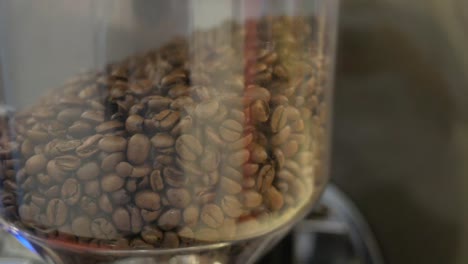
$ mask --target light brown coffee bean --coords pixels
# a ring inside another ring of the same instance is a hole
[[[230,194],[237,194],[241,192],[242,190],[242,186],[237,182],[231,179],[226,177],[222,177],[220,180],[220,187],[223,192]]]
[[[33,156],[26,161],[25,168],[27,174],[30,175],[34,175],[44,170],[47,164],[47,159],[43,154],[39,154]]]
[[[275,176],[275,171],[274,167],[268,164],[265,164],[260,170],[258,174],[257,181],[256,189],[262,193],[266,191],[267,189],[271,187],[272,184]]]
[[[245,149],[241,149],[229,155],[227,159],[228,164],[234,168],[237,168],[248,161],[250,157],[250,153],[249,151]]]
[[[152,222],[158,219],[158,218],[161,214],[162,213],[162,209],[160,209],[153,211],[151,210],[141,209],[141,214],[143,221],[148,222],[146,223]]]
[[[167,190],[166,194],[169,204],[174,207],[183,209],[189,205],[191,201],[191,197],[190,193],[187,189],[183,188],[171,188]]]
[[[250,144],[253,140],[253,135],[251,132],[243,137],[235,141],[228,144],[227,147],[228,149],[233,151],[238,150],[244,148]]]
[[[262,196],[257,192],[251,190],[247,190],[242,193],[243,203],[247,208],[253,208],[257,207],[261,205],[263,200]]]
[[[266,102],[269,102],[271,98],[271,93],[266,89],[257,85],[249,85],[246,90],[245,96],[247,99],[252,101],[257,100],[262,100]]]
[[[153,146],[157,149],[164,148],[172,147],[173,146],[175,141],[174,140],[172,136],[167,133],[158,133],[150,139]]]
[[[180,210],[174,209],[170,209],[166,211],[159,217],[158,222],[158,227],[162,229],[163,230],[167,231],[171,230],[175,228],[180,225],[179,224],[181,219],[181,214]]]
[[[257,163],[264,163],[268,157],[268,153],[267,153],[265,148],[260,145],[256,144],[252,144],[252,145],[250,148],[250,158],[252,162]],[[253,174],[249,174],[247,175],[251,175]],[[244,170],[245,172],[245,167]]]
[[[103,111],[95,110],[88,110],[90,111],[86,111],[81,114],[81,119],[96,124],[104,122],[104,113]]]
[[[81,159],[75,156],[69,155],[64,155],[55,158],[55,163],[58,168],[64,171],[74,171],[78,169],[80,167],[81,163]]]
[[[224,219],[224,215],[220,207],[214,204],[206,204],[202,209],[201,211],[200,218],[203,222],[203,223],[212,228],[219,228],[223,223]]]
[[[102,194],[99,199],[98,202],[99,208],[103,211],[107,213],[112,213],[113,209],[113,206],[111,201],[108,195],[106,194]]]
[[[71,123],[79,118],[82,114],[82,109],[80,108],[66,108],[58,113],[57,118],[57,120],[63,123],[67,123],[67,124]]]
[[[199,216],[199,209],[197,206],[193,205],[186,207],[183,212],[183,219],[186,225],[190,227],[193,227],[197,225]]]
[[[182,246],[189,246],[192,244],[195,237],[193,230],[190,228],[185,226],[178,230],[177,234],[179,237],[181,241]]]
[[[99,140],[98,144],[98,148],[103,151],[110,153],[117,152],[121,152],[126,150],[127,146],[127,141],[125,138],[118,136],[104,136],[103,138]]]
[[[135,134],[130,138],[128,142],[127,153],[127,159],[132,163],[136,165],[139,165],[144,163],[147,158],[148,157],[151,145],[150,141],[145,135],[141,134]]]
[[[235,219],[229,218],[225,218],[225,219],[222,226],[218,229],[220,237],[223,239],[232,239],[235,237],[237,228],[236,221]]]
[[[78,179],[83,180],[90,180],[95,179],[99,176],[100,172],[100,169],[97,163],[93,161],[84,164],[77,170],[76,175]]]
[[[217,114],[219,107],[219,102],[215,100],[210,100],[199,103],[196,107],[195,110],[195,114],[198,118],[206,120],[211,118],[216,114]]]
[[[79,216],[73,220],[71,225],[71,229],[74,235],[82,237],[92,237],[91,228],[91,220],[86,216]]]
[[[145,164],[142,165],[133,167],[133,169],[130,175],[131,178],[142,178],[147,176],[151,173],[152,169],[149,165]]]
[[[48,188],[43,191],[44,195],[49,198],[58,198],[60,195],[60,187],[58,185],[54,185]],[[41,192],[42,194],[42,191]]]
[[[273,150],[273,154],[274,158],[277,162],[276,164],[277,164],[278,169],[282,169],[284,165],[285,161],[285,156],[280,148],[276,148]]]
[[[179,111],[175,111],[167,109],[168,110],[164,110],[153,117],[153,119],[157,121],[158,127],[159,128],[163,130],[169,130],[173,128],[175,124],[179,121],[180,115]]]
[[[81,197],[81,186],[79,182],[75,179],[74,178],[70,178],[66,180],[65,181],[63,185],[62,184],[61,193],[62,199],[69,205],[73,205],[77,204]]]
[[[154,191],[161,191],[164,187],[163,179],[162,179],[160,170],[153,170],[151,173],[150,177],[149,175],[149,180],[151,188]]]
[[[92,198],[85,196],[83,196],[80,200],[79,206],[81,210],[85,213],[90,216],[94,216],[96,215],[98,211],[98,207],[96,203]]]
[[[118,163],[115,168],[116,173],[121,177],[129,177],[131,174],[133,170],[133,166],[129,163],[124,161],[119,163]]]
[[[101,194],[101,190],[100,183],[98,180],[91,180],[84,183],[84,190],[85,194],[89,196],[94,198],[98,198]]]
[[[287,114],[285,111],[285,107],[281,105],[277,107],[276,107],[273,112],[270,119],[270,126],[273,133],[277,133],[278,132],[286,126],[287,120]]]
[[[220,126],[219,131],[220,137],[229,142],[233,142],[241,138],[243,132],[243,128],[241,124],[231,119],[224,121]]]
[[[103,136],[99,134],[98,134],[91,136],[84,140],[83,144],[81,146],[77,147],[75,151],[77,156],[81,158],[88,158],[97,153],[99,150],[97,146],[97,143]]]
[[[203,148],[198,139],[191,135],[181,135],[176,141],[175,144],[175,148],[177,152],[177,153],[181,158],[186,160],[193,161],[197,159],[202,153],[203,152]]]
[[[135,196],[135,204],[140,208],[154,211],[159,209],[161,206],[160,201],[160,197],[156,192],[148,191],[139,191]]]
[[[201,241],[205,241],[214,242],[219,240],[220,239],[220,235],[218,231],[214,229],[210,228],[201,228],[195,232],[195,236],[196,240]]]
[[[230,217],[236,218],[242,215],[243,212],[242,205],[239,201],[235,196],[227,195],[226,197],[225,195],[221,201],[221,207],[226,215]]]
[[[116,191],[120,189],[124,186],[125,182],[122,178],[115,174],[107,174],[109,175],[105,175],[101,180],[101,189],[105,192],[112,192]]]
[[[91,223],[91,232],[93,237],[97,239],[106,239],[108,240],[117,238],[118,234],[118,233],[114,225],[106,219],[104,218],[95,218]]]
[[[143,126],[144,118],[139,115],[131,115],[126,119],[125,126],[126,130],[131,134],[143,133]]]
[[[270,187],[265,193],[264,200],[265,204],[270,210],[277,211],[281,209],[284,205],[283,195],[274,187]]]
[[[255,100],[250,106],[251,115],[252,119],[258,122],[265,122],[268,120],[270,113],[269,105],[264,101],[262,100]]]
[[[60,226],[64,224],[65,223],[68,216],[68,208],[64,201],[63,201],[59,199],[54,199],[50,200],[47,206],[46,211],[47,223],[54,226]]]
[[[204,150],[202,157],[201,155],[200,165],[204,170],[209,172],[213,171],[217,169],[220,162],[220,157],[219,153],[217,149],[213,147],[207,146]]]
[[[29,157],[34,154],[34,144],[31,140],[27,139],[25,139],[21,145],[21,154],[25,157]]]
[[[299,144],[296,140],[292,140],[284,144],[280,147],[286,158],[290,158],[294,156],[298,151],[299,149]]]
[[[124,124],[122,122],[115,120],[110,120],[112,121],[107,121],[98,125],[95,129],[96,132],[102,134],[118,131],[124,128]]]
[[[89,123],[82,121],[75,121],[68,129],[68,134],[73,137],[77,138],[81,138],[89,135],[92,133],[94,129],[93,128]]]
[[[114,170],[119,163],[125,160],[125,156],[124,152],[117,152],[107,155],[103,160],[102,158],[101,167],[102,171],[106,172],[110,172]]]
[[[278,133],[272,136],[270,141],[273,146],[278,146],[285,143],[289,138],[292,132],[290,126],[285,126],[285,127],[281,129]]]
[[[28,130],[26,133],[27,138],[33,142],[36,143],[42,143],[47,141],[49,137],[48,133],[44,131],[34,130]]]
[[[171,155],[166,155],[160,154],[162,155],[157,155],[154,160],[154,163],[152,164],[160,165],[169,166],[173,165],[175,161],[174,157]],[[156,165],[152,165],[154,166]]]

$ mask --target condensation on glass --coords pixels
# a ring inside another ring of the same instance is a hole
[[[336,2],[320,0],[310,1],[73,1],[3,1],[0,5],[0,51],[2,107],[0,125],[1,192],[2,218],[9,228],[22,234],[42,248],[54,248],[58,252],[103,252],[116,258],[125,254],[169,252],[179,257],[185,252],[216,251],[216,245],[223,249],[221,255],[237,261],[251,260],[302,217],[318,198],[326,182],[327,159]]]

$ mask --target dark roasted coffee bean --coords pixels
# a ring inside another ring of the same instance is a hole
[[[118,233],[113,224],[106,219],[104,218],[95,218],[91,223],[91,232],[93,237],[99,239],[113,239],[117,238],[118,234]]]
[[[153,210],[158,210],[161,206],[160,201],[160,197],[156,192],[148,191],[141,191],[135,194],[135,203],[138,207],[142,209]]]
[[[69,205],[74,205],[78,202],[81,197],[81,185],[76,179],[70,178],[66,180],[65,181],[63,185],[62,184],[61,193],[62,199]]]
[[[125,154],[122,152],[117,152],[110,154],[103,159],[101,163],[101,167],[102,171],[107,172],[113,171],[119,163],[125,160]]]
[[[26,173],[29,175],[34,175],[44,170],[47,164],[47,160],[45,156],[41,154],[39,154],[33,156],[27,160],[25,165]]]
[[[64,224],[68,216],[68,208],[67,206],[62,200],[58,199],[53,199],[49,201],[49,202],[46,209],[46,213],[48,224],[55,226],[60,226]]]
[[[143,124],[144,118],[138,115],[130,115],[126,120],[125,125],[126,131],[132,134],[141,133],[143,132]]]
[[[193,161],[197,159],[202,153],[203,152],[203,148],[198,139],[191,135],[182,135],[176,140],[175,144],[175,148],[177,152],[178,155],[182,158],[186,160]]]
[[[220,207],[214,204],[208,204],[203,207],[201,211],[200,218],[203,222],[203,223],[212,228],[219,228],[223,223],[224,219],[224,215]]]
[[[241,138],[243,132],[243,128],[241,124],[234,120],[225,120],[221,125],[219,129],[220,137],[229,142],[233,142]]]
[[[162,243],[162,246],[166,248],[178,248],[180,244],[179,238],[177,234],[173,232],[165,232],[164,235]]]
[[[110,153],[115,152],[121,152],[126,150],[127,146],[127,141],[125,138],[118,136],[104,136],[103,138],[99,140],[98,144],[98,148],[103,151]]]
[[[78,179],[83,180],[90,180],[95,179],[99,176],[100,172],[100,169],[97,163],[93,161],[84,164],[77,170],[76,175]]]
[[[163,239],[163,232],[157,228],[152,226],[144,226],[142,230],[141,235],[142,239],[147,243],[158,246],[162,241]]]
[[[135,134],[130,138],[128,142],[127,153],[127,159],[132,163],[137,165],[142,164],[143,164],[146,159],[147,159],[151,145],[150,141],[145,135],[141,134]]]
[[[165,167],[163,171],[164,182],[173,187],[179,188],[177,187],[182,187],[186,184],[187,180],[186,176],[180,171],[172,167]]]
[[[180,115],[181,114],[177,111],[169,110],[163,110],[163,111],[154,116],[153,118],[157,123],[158,128],[159,128],[163,130],[169,130],[173,128],[175,124],[179,121]]]
[[[120,189],[124,186],[125,182],[122,178],[115,174],[110,174],[103,176],[103,178],[101,180],[101,189],[105,192],[112,192],[116,191]]]
[[[170,209],[166,211],[159,217],[158,222],[159,229],[160,228],[166,231],[171,230],[178,226],[181,219],[181,214],[180,210],[174,209]]]

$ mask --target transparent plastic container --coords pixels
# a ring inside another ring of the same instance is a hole
[[[252,263],[287,232],[295,222],[301,219],[319,197],[327,181],[329,123],[337,0],[289,1],[113,1],[36,1],[1,1],[0,6],[0,78],[2,106],[0,115],[1,205],[2,226],[31,245],[31,249],[55,263],[104,263],[139,258],[145,263],[155,262],[188,263]]]

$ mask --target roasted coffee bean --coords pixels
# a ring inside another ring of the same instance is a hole
[[[268,104],[264,101],[260,100],[255,100],[251,105],[250,107],[251,115],[253,119],[259,122],[265,122],[268,120],[270,112]]]
[[[141,228],[141,219],[138,213],[137,213],[133,211],[133,208],[125,209],[127,208],[119,207],[114,211],[112,215],[112,219],[114,224],[117,229],[124,232],[128,232],[137,233]],[[134,215],[136,213],[138,216]]]
[[[144,118],[138,115],[130,115],[126,120],[125,125],[126,131],[132,134],[142,133],[143,131],[143,126]]]
[[[145,135],[141,134],[135,134],[130,138],[128,142],[127,153],[127,159],[132,163],[138,165],[143,164],[144,162],[147,158],[148,157],[151,145],[150,141]]]
[[[80,167],[81,163],[81,159],[75,156],[69,155],[63,155],[65,156],[60,156],[55,158],[55,163],[57,167],[61,170],[66,171],[72,171],[76,170]]]
[[[271,116],[270,121],[270,125],[272,132],[276,133],[278,132],[286,126],[287,120],[287,114],[285,111],[286,108],[284,106],[280,105],[281,106],[276,107]]]
[[[235,196],[227,195],[226,197],[225,195],[221,201],[221,207],[226,215],[230,217],[236,218],[242,215],[243,211],[242,208],[243,206]]]
[[[104,218],[95,218],[91,223],[91,232],[93,237],[99,239],[114,239],[118,237],[118,233],[116,229],[113,224],[106,219]]]
[[[99,134],[97,134],[87,138],[83,143],[82,145],[76,148],[76,155],[81,158],[88,158],[97,153],[99,150],[97,146],[98,142],[103,136]]]
[[[162,241],[163,239],[163,232],[157,228],[152,226],[144,226],[142,230],[141,235],[142,239],[147,243],[158,246]]]
[[[275,171],[273,166],[272,168],[272,166],[268,164],[263,166],[260,170],[258,174],[256,189],[261,192],[265,192],[268,188],[270,188],[273,182],[275,175]]]
[[[105,175],[101,180],[101,189],[105,192],[113,192],[120,189],[124,186],[125,182],[122,178],[115,174],[107,174],[109,175]]]
[[[165,232],[164,235],[162,243],[162,246],[168,248],[175,248],[179,247],[180,242],[177,234],[173,232]]]
[[[171,155],[166,155],[160,154],[162,155],[157,155],[154,160],[154,163],[152,164],[156,164],[168,166],[173,165],[175,161],[173,156]]]
[[[116,205],[124,205],[128,204],[131,200],[132,197],[130,195],[124,188],[122,188],[110,194],[111,201]]]
[[[250,144],[253,140],[253,135],[250,133],[235,141],[230,143],[227,145],[228,149],[232,150],[233,151],[238,150],[244,148]]]
[[[257,85],[249,85],[246,90],[246,92],[245,97],[250,100],[254,101],[255,100],[262,100],[266,102],[269,102],[271,98],[271,93],[266,89]]]
[[[170,209],[166,211],[159,217],[158,222],[158,226],[163,230],[168,231],[173,229],[179,225],[181,218],[181,214],[180,210],[174,209]]]
[[[208,100],[210,101],[206,101],[202,102],[196,106],[195,110],[195,114],[198,118],[207,120],[208,119],[214,116],[218,111],[219,106],[219,102],[215,100]]]
[[[47,141],[48,137],[49,137],[47,132],[43,131],[35,130],[30,130],[26,132],[27,137],[33,142],[36,143],[41,143]]]
[[[161,191],[164,187],[163,179],[162,179],[160,170],[153,170],[150,175],[149,178],[151,189],[154,191]]]
[[[171,135],[170,135],[166,133],[158,133],[150,139],[153,146],[157,149],[163,148],[167,148],[173,146],[175,141],[174,140]]]
[[[89,110],[91,111],[86,111],[81,114],[81,119],[95,124],[104,122],[104,112],[102,111],[97,111]]]
[[[89,197],[85,196],[83,196],[80,200],[79,205],[81,210],[90,216],[92,216],[96,215],[98,211],[98,207],[95,201]]]
[[[129,163],[124,161],[119,163],[118,163],[115,168],[115,172],[121,177],[129,177],[131,174],[133,170],[133,166]]]
[[[43,192],[46,197],[51,198],[58,198],[60,195],[61,187],[57,185],[54,185],[48,188]]]
[[[268,157],[268,153],[267,153],[265,148],[260,145],[254,143],[250,149],[250,158],[252,162],[257,163],[261,163],[265,162]],[[249,174],[247,175],[251,175],[253,174]],[[245,172],[245,169],[244,170]]]
[[[282,169],[284,165],[285,159],[285,155],[284,155],[282,150],[278,148],[275,148],[273,151],[273,155],[275,160],[276,160],[277,167],[278,169]]]
[[[47,206],[46,211],[47,220],[48,224],[55,226],[60,226],[64,224],[65,223],[68,216],[68,208],[64,201],[63,201],[59,199],[53,199],[51,200],[50,200]]]
[[[193,230],[190,228],[185,226],[178,230],[177,234],[179,237],[183,246],[190,246],[193,241],[195,237]]]
[[[47,163],[47,165],[46,170],[48,175],[56,182],[62,182],[65,178],[67,174],[67,172],[59,167],[57,165],[55,160],[52,160]]]
[[[103,211],[107,213],[112,213],[113,210],[113,206],[111,201],[108,195],[109,194],[102,194],[99,199],[98,202],[99,208]]]
[[[78,202],[81,197],[81,185],[76,179],[70,178],[66,180],[65,181],[63,185],[62,184],[61,193],[62,199],[69,205],[74,205]]]
[[[91,134],[93,130],[93,128],[89,123],[82,121],[75,121],[68,129],[68,134],[73,137],[77,138],[81,138],[87,136]]]
[[[218,150],[215,148],[207,146],[204,150],[203,154],[200,161],[200,165],[204,170],[209,172],[213,171],[217,169],[220,161],[220,156]]]
[[[73,220],[71,225],[71,229],[74,235],[82,237],[90,237],[92,236],[91,227],[91,220],[86,216],[79,216]]]
[[[165,130],[169,130],[174,127],[174,126],[178,121],[180,117],[180,113],[178,111],[168,110],[163,110],[163,111],[154,116],[153,119],[157,121],[157,125],[160,129]]]
[[[57,120],[63,123],[70,123],[75,120],[79,118],[82,114],[82,109],[78,108],[66,108],[58,113],[57,118]]]
[[[199,208],[196,206],[192,205],[187,207],[186,207],[183,212],[183,219],[186,225],[190,227],[193,227],[197,225],[199,216]]]
[[[114,152],[118,152],[125,151],[127,146],[127,142],[125,138],[118,136],[104,136],[103,138],[99,140],[98,144],[98,148],[103,151],[110,153]]]
[[[158,210],[161,206],[160,201],[160,197],[156,192],[148,191],[142,191],[135,194],[135,203],[138,207],[142,209],[153,210]]]
[[[241,192],[242,190],[242,186],[237,182],[231,179],[226,177],[222,177],[220,180],[220,189],[229,194],[236,194]]]
[[[189,205],[191,201],[191,196],[190,192],[186,189],[182,188],[171,188],[167,190],[166,195],[170,205],[174,207],[183,209]]]
[[[198,139],[191,135],[182,135],[176,140],[175,144],[175,148],[177,152],[177,153],[181,158],[186,160],[193,161],[197,159],[203,152],[203,148]]]
[[[41,154],[39,154],[33,156],[27,160],[25,165],[26,173],[29,175],[34,175],[44,170],[47,164],[47,160],[45,156]]]
[[[216,228],[220,227],[223,223],[224,219],[224,215],[220,207],[214,204],[208,204],[203,207],[201,211],[200,218],[203,222],[205,224],[210,227],[215,228]]]
[[[107,172],[113,171],[119,163],[125,160],[125,154],[122,152],[117,152],[110,154],[103,159],[101,163],[101,167],[102,171]]]
[[[91,180],[84,183],[84,193],[89,196],[94,198],[98,198],[101,194],[101,190],[100,183],[98,180]]]
[[[240,166],[248,161],[250,157],[250,153],[249,151],[245,149],[242,149],[235,152],[228,156],[227,160],[229,165],[230,165],[234,168],[236,168]]]
[[[201,241],[214,242],[218,240],[219,240],[220,236],[219,232],[217,230],[210,228],[201,228],[195,232],[195,236],[196,240]]]
[[[95,126],[95,131],[98,133],[103,134],[111,132],[120,130],[124,128],[124,124],[122,122],[115,120],[110,120],[112,121],[107,121],[103,123],[102,123],[96,127]]]
[[[130,177],[135,178],[140,178],[148,176],[151,172],[151,168],[149,165],[143,164],[145,165],[137,166],[133,167],[133,169],[130,175]]]
[[[78,179],[83,180],[89,180],[96,179],[100,174],[100,169],[97,163],[92,161],[84,164],[77,170],[76,175]]]
[[[270,187],[265,193],[264,200],[265,203],[268,208],[274,211],[280,210],[283,207],[284,203],[283,197],[281,193],[274,187]]]
[[[243,203],[243,205],[247,207],[248,208],[254,208],[260,206],[263,200],[262,196],[257,192],[251,190],[247,190],[242,193]]]
[[[241,124],[236,121],[231,119],[232,120],[227,120],[222,123],[219,129],[220,137],[229,142],[233,142],[237,140],[241,137],[243,132],[243,128]]]
[[[272,136],[270,141],[273,146],[276,146],[284,144],[289,138],[291,134],[291,130],[290,126],[285,126],[285,127],[281,129],[278,133]]]

